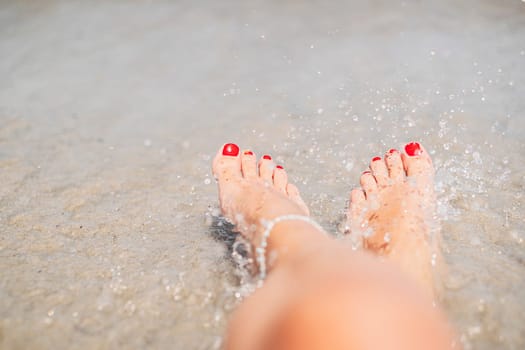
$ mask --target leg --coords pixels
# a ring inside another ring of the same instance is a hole
[[[263,287],[259,289],[241,305],[231,320],[227,337],[226,349],[373,349],[377,348],[410,349],[444,349],[452,342],[446,323],[438,310],[432,307],[431,301],[393,264],[385,264],[369,254],[353,252],[350,246],[333,241],[310,224],[299,221],[284,221],[275,226],[268,241],[267,255],[277,254],[277,259],[268,267],[272,270]],[[258,170],[253,152],[247,151],[240,155],[237,146],[229,144],[220,151],[214,161],[214,172],[218,180],[221,206],[224,215],[237,225],[238,230],[256,246],[260,243],[263,230],[261,219],[269,220],[282,215],[291,214],[308,215],[308,211],[294,186],[287,184],[286,174],[282,168],[274,167],[270,159],[264,157],[259,161]]]

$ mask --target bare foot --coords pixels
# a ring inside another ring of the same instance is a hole
[[[438,293],[439,285],[435,279],[437,275],[434,271],[436,266],[441,264],[441,256],[439,250],[440,233],[439,222],[435,216],[434,171],[429,153],[417,143],[410,143],[405,146],[405,154],[393,149],[385,154],[384,159],[377,157],[372,159],[369,170],[363,173],[360,180],[361,188],[352,190],[349,210],[347,214],[347,228],[351,238],[364,248],[378,255],[386,257],[400,266],[402,270],[414,278],[420,285],[434,296]]]
[[[302,199],[296,186],[289,183],[286,172],[280,164],[276,166],[269,155],[265,155],[258,161],[252,151],[246,150],[241,153],[238,146],[234,144],[225,144],[218,152],[213,162],[213,172],[218,182],[220,204],[222,213],[253,246],[259,246],[264,228],[264,220],[269,221],[283,215],[294,215],[309,216],[309,210]],[[310,241],[298,236],[311,234],[313,238],[311,244],[315,244],[320,236],[318,230],[314,226],[303,221],[290,220],[277,224],[268,240],[267,256],[271,251],[278,254],[281,262],[284,255],[293,255],[296,251],[303,250],[310,245]],[[283,234],[274,231],[284,231]]]
[[[273,228],[267,242],[266,257],[273,253],[278,256],[277,261],[268,267],[274,268],[265,281],[264,287],[258,289],[242,303],[231,319],[225,349],[346,349],[350,348],[377,349],[387,348],[406,349],[443,349],[450,341],[445,329],[446,324],[437,310],[429,305],[428,301],[399,270],[389,264],[383,264],[369,254],[354,252],[346,245],[330,238],[315,226],[302,220],[288,220],[277,223]],[[269,156],[263,156],[258,163],[252,151],[240,152],[236,145],[226,143],[214,159],[213,170],[218,182],[221,208],[223,213],[254,246],[259,246],[264,229],[263,221],[290,214],[308,216],[308,210],[295,186],[288,184],[284,169],[274,166]],[[351,218],[361,219],[360,211],[366,214],[366,225],[378,230],[386,228],[392,222],[381,208],[399,206],[397,213],[401,215],[404,209],[415,211],[413,215],[423,222],[424,216],[418,206],[428,197],[423,184],[429,178],[422,175],[432,168],[429,162],[416,172],[417,166],[427,159],[419,156],[417,164],[405,159],[406,171],[402,167],[403,162],[397,153],[399,177],[389,174],[392,183],[384,186],[374,181],[375,191],[364,180],[360,197],[353,201]],[[413,247],[427,253],[419,241],[428,242],[426,238],[410,239],[402,236],[418,237],[427,234],[426,226],[420,229],[410,219],[400,219],[398,226],[405,228],[398,232],[396,226],[391,232],[391,248],[378,246],[370,237],[366,238],[367,245],[393,257],[396,251],[400,262],[403,256],[410,257],[407,261],[418,266],[424,264],[403,251],[414,241]],[[365,208],[375,206],[372,202],[373,194],[377,194],[375,219]],[[416,177],[414,186],[405,178],[407,173]],[[404,194],[405,204],[390,201]],[[378,329],[382,330],[381,337],[371,336]]]

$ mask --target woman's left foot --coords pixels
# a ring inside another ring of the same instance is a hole
[[[386,153],[384,158],[376,157],[371,160],[369,169],[360,176],[361,188],[352,190],[347,225],[351,238],[362,243],[366,250],[385,257],[399,265],[403,271],[414,278],[426,289],[432,292],[439,288],[434,271],[441,264],[439,222],[435,217],[434,170],[430,156],[424,148],[417,143],[410,143],[405,146],[405,152],[400,152],[393,149]]]

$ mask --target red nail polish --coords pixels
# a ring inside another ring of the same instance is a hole
[[[365,171],[361,174],[365,175],[363,174],[369,174],[372,172],[368,171]]]
[[[277,165],[276,168],[279,169],[284,169],[281,165]]]
[[[399,152],[395,149],[391,149],[390,148],[389,153],[392,154],[396,152]]]
[[[374,162],[382,159],[380,158],[382,157],[374,157],[372,160],[372,162]]]
[[[263,159],[271,160],[272,159],[270,155],[265,155],[264,154]]]
[[[419,156],[422,152],[421,148],[420,150],[420,145],[416,142],[412,142],[405,145],[405,149],[406,153],[410,156]]]
[[[253,152],[248,150],[249,151],[245,151],[244,154],[245,155],[253,155]]]
[[[223,148],[222,154],[226,156],[237,156],[239,153],[239,148],[236,144],[230,143],[226,144],[225,144]]]

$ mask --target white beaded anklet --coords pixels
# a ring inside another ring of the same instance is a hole
[[[260,246],[256,248],[256,260],[258,264],[259,270],[259,284],[261,285],[266,277],[267,268],[266,263],[266,253],[267,241],[269,237],[271,232],[275,225],[283,221],[293,220],[297,220],[305,222],[310,224],[320,231],[324,232],[324,230],[321,226],[308,216],[304,216],[300,215],[291,214],[277,217],[270,221],[262,220],[262,223],[265,228],[265,230],[262,235]]]

